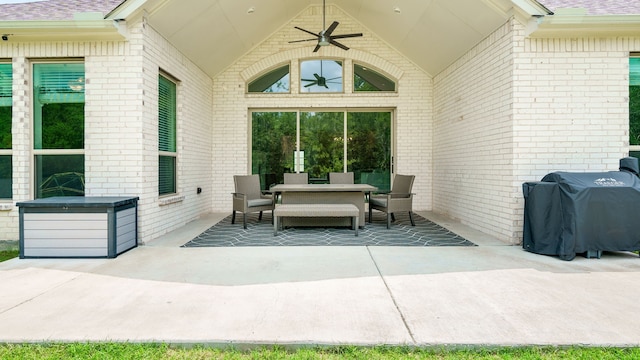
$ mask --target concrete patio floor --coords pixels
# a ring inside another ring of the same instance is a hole
[[[589,345],[640,346],[640,328],[635,317],[640,311],[640,257],[631,253],[604,253],[600,259],[589,259],[579,256],[569,262],[524,251],[518,246],[510,246],[437,214],[419,213],[476,243],[477,247],[268,247],[222,248],[179,248],[186,242],[228,214],[212,214],[172,233],[111,259],[15,259],[0,263],[0,281],[4,290],[0,300],[0,342],[104,341],[157,342],[222,346],[250,346],[268,344],[299,345],[378,344],[421,346],[440,345]]]

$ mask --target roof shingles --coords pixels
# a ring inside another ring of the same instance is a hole
[[[13,4],[4,4],[0,5],[0,21],[18,21],[41,20],[73,20],[76,13],[91,12],[99,12],[105,15],[121,4],[125,0],[45,0],[41,1]]]
[[[554,12],[562,8],[582,8],[586,10],[588,15],[640,15],[640,0],[538,0],[538,2],[542,4],[550,10]]]
[[[101,12],[104,16],[126,0],[43,0],[18,4],[0,4],[0,21],[56,20],[73,20],[75,13],[90,12]],[[562,8],[585,8],[588,15],[640,15],[640,0],[536,0],[550,10],[555,11]]]

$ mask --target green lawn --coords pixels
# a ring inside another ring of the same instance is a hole
[[[268,347],[243,351],[239,350],[199,347],[174,347],[162,344],[82,343],[71,343],[67,344],[8,344],[0,345],[0,359],[175,359],[298,359],[303,360],[320,359],[324,360],[335,359],[439,359],[600,359],[640,359],[640,348],[538,347],[476,348],[461,349],[432,347],[424,348],[398,347],[358,347],[344,346],[340,347],[288,349],[281,347]]]
[[[1,251],[0,252],[0,262],[8,260],[19,256],[19,251],[17,250],[3,250]]]

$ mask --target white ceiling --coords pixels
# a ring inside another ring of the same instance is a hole
[[[381,39],[399,51],[429,74],[435,75],[507,21],[512,14],[513,0],[327,0],[327,25],[332,22],[331,15],[342,11],[355,22],[347,27],[339,26],[334,34],[357,31]],[[151,0],[146,5],[148,23],[158,31],[213,78],[240,57],[280,30],[293,28],[292,21],[309,7],[314,7],[313,12],[318,14],[318,21],[301,27],[314,32],[321,30],[322,21],[321,14],[322,0]],[[288,44],[289,40],[309,38],[305,33],[299,31],[290,39],[283,37],[282,46],[307,46],[312,51],[315,42]],[[353,49],[358,49],[358,38],[339,40]],[[398,7],[400,14],[393,9]],[[250,8],[255,10],[248,14]]]

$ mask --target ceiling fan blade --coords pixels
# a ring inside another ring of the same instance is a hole
[[[315,79],[300,79],[303,81],[310,81],[314,82],[317,80]]]
[[[289,41],[289,43],[308,42],[311,41],[318,41],[317,37],[312,39],[303,39],[299,40]]]
[[[324,79],[327,81],[335,80],[341,78],[341,76],[337,76],[339,77],[329,78],[331,79]]]
[[[330,36],[331,34],[339,24],[339,22],[335,21],[324,31],[324,35],[326,36]]]
[[[353,34],[335,35],[330,37],[333,39],[340,39],[345,38],[360,37],[364,35],[361,33],[353,33]]]
[[[323,78],[316,73],[313,74],[316,79],[319,80]]]
[[[333,40],[330,40],[330,44],[331,44],[338,47],[343,49],[344,50],[348,50],[350,49],[346,46]]]
[[[316,82],[313,82],[304,86],[305,88],[316,85]]]
[[[306,41],[318,41],[317,37],[312,39],[307,39],[301,40],[289,41],[289,43],[308,42]]]
[[[295,28],[302,31],[317,37],[318,38],[321,36],[317,34],[312,32],[296,26],[293,28]]]
[[[318,44],[318,46],[317,44],[313,51],[313,52],[317,52],[320,48],[322,46]]]

